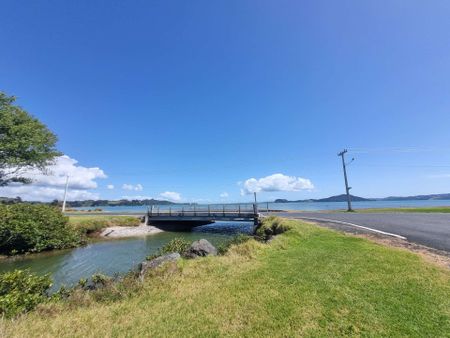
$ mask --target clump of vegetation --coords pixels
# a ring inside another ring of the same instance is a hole
[[[162,255],[175,252],[179,253],[181,255],[185,253],[188,249],[190,247],[191,243],[182,238],[174,238],[169,242],[162,247],[154,254],[147,256],[146,260],[151,260]]]
[[[69,223],[77,230],[82,234],[89,235],[98,232],[107,227],[118,226],[136,226],[140,225],[140,219],[136,217],[128,216],[106,216],[100,215],[98,216],[70,216]]]
[[[79,245],[81,241],[79,234],[68,224],[68,218],[63,215],[59,209],[51,206],[39,204],[33,204],[20,203],[9,205],[0,205],[0,253],[9,255],[30,252],[38,252],[46,250],[69,248]]]
[[[112,277],[99,273],[93,274],[89,280],[84,278],[80,279],[77,285],[71,288],[62,287],[50,298],[55,301],[46,306],[51,307],[58,304],[64,303],[75,307],[92,304],[94,302],[110,302],[117,301],[136,294],[136,293],[142,286],[138,278],[136,271],[131,271],[123,276],[118,276]]]
[[[45,302],[48,298],[47,292],[51,285],[51,280],[48,275],[42,276],[36,276],[25,270],[16,270],[0,274],[0,314],[1,314],[7,317],[12,317],[29,311],[33,309],[39,304]]]
[[[253,237],[243,234],[239,234],[227,240],[226,240],[220,244],[217,248],[219,255],[223,255],[234,245],[238,245],[246,242],[252,238]]]
[[[260,225],[256,230],[255,235],[261,239],[267,241],[272,237],[279,234],[283,233],[291,229],[291,227],[286,220],[280,218],[275,216],[271,216],[264,219]]]

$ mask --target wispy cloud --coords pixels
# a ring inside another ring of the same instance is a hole
[[[141,191],[143,190],[143,186],[140,184],[133,185],[131,184],[123,184],[122,187],[123,190],[136,191]]]
[[[442,174],[434,174],[427,176],[430,178],[450,178],[450,173],[446,173]]]
[[[310,190],[314,188],[314,186],[310,180],[305,178],[297,177],[293,176],[289,176],[279,173],[257,179],[253,178],[248,179],[243,183],[243,187],[241,190],[242,195],[265,191],[265,192],[282,191],[291,191]]]
[[[173,202],[177,202],[181,201],[181,194],[177,192],[176,192],[167,191],[160,194],[160,198],[166,199]]]
[[[112,190],[116,187],[113,186],[115,185],[109,184],[107,185],[107,189]]]
[[[219,196],[221,197],[219,198],[225,199],[229,197],[229,194],[226,192],[222,192]]]

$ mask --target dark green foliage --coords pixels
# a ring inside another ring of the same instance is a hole
[[[14,182],[27,183],[31,181],[21,175],[21,169],[30,168],[44,169],[54,158],[60,154],[55,148],[57,138],[45,125],[22,109],[14,104],[15,98],[8,96],[4,93],[0,91],[0,186],[4,186]]]
[[[68,223],[68,218],[63,215],[59,209],[45,205],[34,205],[22,203],[10,205],[0,205],[0,254],[13,254],[29,252],[38,252],[46,250],[67,248],[77,246],[80,242],[80,236]]]
[[[246,242],[252,238],[253,237],[243,234],[239,234],[221,243],[217,248],[219,255],[223,255],[224,254],[229,250],[231,246],[236,245],[238,245]]]
[[[287,231],[291,228],[287,223],[286,225],[286,220],[273,216],[271,216],[264,219],[261,224],[256,230],[255,235],[263,240],[267,240],[276,235],[283,233]]]
[[[108,276],[104,275],[100,273],[95,273],[97,274],[92,275],[92,281],[95,285],[100,286],[104,286],[111,282],[112,280],[112,278]]]
[[[27,312],[35,308],[38,304],[48,300],[47,291],[51,285],[51,281],[48,275],[42,276],[42,277],[33,275],[28,270],[15,270],[13,271],[0,274],[0,314],[1,314],[7,317],[12,317],[22,313]]]
[[[176,252],[180,254],[181,256],[190,247],[191,243],[181,238],[174,238],[169,242],[159,249],[158,252],[152,255],[147,256],[146,260],[150,260],[165,254]]]

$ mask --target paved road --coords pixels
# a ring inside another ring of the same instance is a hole
[[[279,216],[291,218],[310,218],[321,219],[327,222],[338,221],[345,222],[399,235],[405,237],[409,241],[417,243],[433,248],[450,252],[450,213],[348,213],[321,213],[292,212],[288,213],[277,213]],[[342,226],[342,222],[337,224]],[[355,229],[362,230],[355,227]]]

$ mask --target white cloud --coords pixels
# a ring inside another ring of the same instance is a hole
[[[122,189],[126,190],[135,191],[141,191],[143,190],[143,186],[140,184],[133,185],[131,184],[123,184],[122,187]]]
[[[34,169],[24,172],[22,176],[29,178],[33,181],[30,185],[14,184],[0,188],[0,196],[13,197],[20,196],[23,200],[38,201],[50,201],[54,199],[62,199],[64,194],[64,190],[67,174],[69,178],[68,200],[98,199],[100,195],[87,190],[97,188],[97,184],[96,179],[107,178],[106,174],[99,167],[87,167],[79,166],[77,160],[73,159],[66,155],[56,158],[54,163],[46,168],[46,173],[43,173],[38,170]]]
[[[219,195],[221,198],[225,198],[224,199],[229,197],[229,194],[226,192],[224,192]]]
[[[289,176],[279,173],[257,179],[253,178],[247,179],[243,184],[243,189],[240,190],[242,195],[265,191],[265,192],[276,191],[290,191],[309,190],[314,188],[312,182],[308,179],[293,176]]]
[[[107,187],[107,189],[112,190],[114,189],[114,185],[110,184],[108,184]]]
[[[177,192],[173,192],[167,191],[160,194],[160,198],[163,198],[173,202],[177,202],[181,201],[181,194]]]

